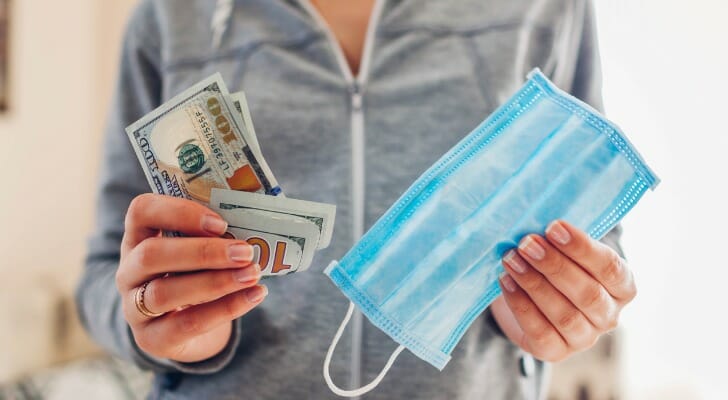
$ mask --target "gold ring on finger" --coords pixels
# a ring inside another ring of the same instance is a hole
[[[134,296],[135,300],[135,304],[138,311],[142,314],[147,317],[155,318],[161,316],[165,314],[164,312],[156,313],[150,311],[146,306],[144,302],[144,295],[148,285],[152,281],[147,281],[141,286],[137,288]]]

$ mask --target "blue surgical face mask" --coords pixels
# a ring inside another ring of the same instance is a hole
[[[353,303],[329,350],[324,367],[326,381],[335,393],[346,396],[360,395],[376,386],[399,353],[405,348],[440,370],[448,363],[452,350],[472,322],[500,293],[498,278],[502,270],[500,258],[526,234],[542,232],[553,219],[564,219],[598,239],[617,224],[649,188],[654,189],[659,180],[619,129],[589,106],[556,88],[540,71],[534,69],[525,85],[508,101],[422,175],[339,262],[334,261],[324,272]],[[371,322],[401,345],[375,381],[358,390],[340,390],[331,381],[328,370],[330,357],[355,304]]]

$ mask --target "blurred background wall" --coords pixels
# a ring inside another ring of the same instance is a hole
[[[0,115],[0,132],[4,177],[0,201],[0,382],[35,368],[90,352],[92,348],[71,318],[75,311],[70,302],[70,295],[81,268],[85,243],[93,217],[93,195],[100,136],[114,81],[122,29],[135,0],[98,1],[94,0],[10,0],[9,55],[9,103],[7,112]]]
[[[727,114],[728,58],[724,41],[728,36],[728,4],[720,0],[596,0],[604,73],[604,92],[608,115],[622,126],[664,181],[655,193],[649,193],[625,221],[624,246],[641,292],[633,304],[625,309],[619,340],[595,351],[619,353],[618,364],[591,369],[596,352],[584,354],[555,369],[553,399],[723,399],[728,398],[728,381],[723,377],[728,353],[725,340],[728,268],[725,258],[728,193],[724,187],[728,170],[728,131],[722,117]],[[85,242],[93,217],[93,195],[100,137],[115,76],[121,32],[134,0],[11,0],[9,111],[0,115],[0,138],[2,142],[3,189],[0,193],[0,385],[53,364],[66,366],[65,361],[98,353],[77,325],[71,295],[82,264]],[[580,386],[588,382],[601,394],[583,397]]]
[[[728,399],[728,380],[725,375],[728,355],[727,328],[728,261],[726,257],[728,217],[728,178],[728,128],[724,119],[728,114],[728,54],[725,41],[728,36],[728,3],[722,0],[596,0],[604,75],[604,92],[607,114],[624,128],[664,180],[655,192],[649,194],[624,221],[624,247],[636,276],[639,294],[635,302],[626,308],[620,321],[625,329],[622,372],[628,393],[635,399]]]

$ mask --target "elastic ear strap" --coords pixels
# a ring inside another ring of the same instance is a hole
[[[400,345],[394,350],[383,369],[373,381],[366,385],[358,389],[350,390],[343,390],[334,384],[330,376],[330,362],[334,351],[342,335],[352,316],[354,309],[354,304],[350,302],[348,310],[337,331],[327,352],[323,368],[323,372],[324,378],[330,390],[336,394],[343,397],[354,397],[362,395],[374,389],[382,380],[389,370],[399,354],[404,350],[404,346]]]

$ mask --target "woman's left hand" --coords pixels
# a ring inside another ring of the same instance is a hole
[[[591,347],[601,335],[616,328],[620,310],[636,296],[636,288],[632,274],[625,262],[613,249],[589,237],[586,233],[563,221],[555,221],[547,227],[545,237],[534,234],[524,237],[516,250],[507,251],[503,259],[506,272],[499,281],[504,294],[490,306],[494,317],[506,336],[525,351],[544,361],[560,361],[575,353]]]

